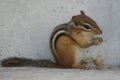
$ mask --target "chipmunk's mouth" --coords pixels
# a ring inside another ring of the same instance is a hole
[[[97,35],[93,37],[93,40],[96,45],[98,45],[102,43],[103,41],[103,37],[102,39],[101,35]]]

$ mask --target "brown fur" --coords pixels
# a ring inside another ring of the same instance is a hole
[[[56,44],[57,49],[56,52],[58,53],[56,53],[58,56],[57,60],[58,58],[58,64],[64,67],[72,67],[73,63],[74,65],[75,59],[75,53],[74,55],[75,51],[74,53],[74,47],[72,47],[76,45],[76,43],[71,40],[68,36],[63,36],[59,37],[59,38]]]
[[[101,30],[95,21],[89,17],[82,11],[81,10],[81,15],[73,16],[72,19],[73,22],[76,22],[82,26],[85,24],[83,23],[87,23],[89,24],[94,28],[89,31],[96,34],[101,34],[103,32]]]
[[[65,27],[69,29],[68,33],[69,31],[69,35],[66,34],[66,35],[59,36],[58,40],[57,38],[56,47],[56,52],[54,53],[56,60],[57,64],[65,68],[82,68],[83,66],[83,64],[79,64],[81,63],[74,65],[76,62],[76,57],[74,57],[78,54],[75,53],[75,49],[76,50],[74,46],[79,46],[81,48],[85,48],[89,47],[93,45],[95,45],[94,36],[102,33],[102,32],[94,20],[93,21],[90,17],[86,16],[84,12],[82,10],[81,15],[73,16],[70,25],[67,27]],[[87,31],[81,28],[75,28],[74,25],[75,27],[74,23],[76,23],[80,26],[84,26],[85,23],[87,23],[91,25],[92,27],[93,28]],[[90,40],[88,39],[86,38],[90,38]],[[86,66],[83,67],[87,68]]]

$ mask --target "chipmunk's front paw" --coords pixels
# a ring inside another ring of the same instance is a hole
[[[96,69],[100,69],[99,70],[103,69],[104,65],[104,61],[97,58],[95,59],[94,60],[94,64],[96,65]]]
[[[99,37],[95,37],[94,40],[94,44],[97,45],[101,44],[103,42],[103,38]]]

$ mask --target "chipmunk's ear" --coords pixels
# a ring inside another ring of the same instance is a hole
[[[80,10],[81,15],[85,15],[85,12],[81,10],[81,12]]]

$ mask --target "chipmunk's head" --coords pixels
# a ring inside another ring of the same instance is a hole
[[[86,47],[90,45],[95,42],[94,39],[96,35],[102,34],[102,32],[100,28],[98,26],[95,21],[86,15],[85,12],[81,11],[81,14],[79,15],[73,16],[71,21],[71,25],[70,32],[72,36],[82,47]],[[100,44],[102,42],[97,42],[96,44]],[[102,41],[102,37],[101,40]]]

